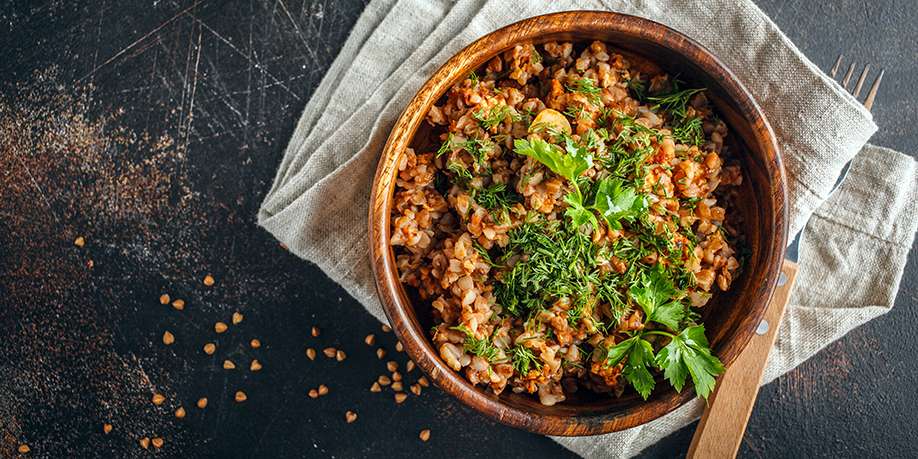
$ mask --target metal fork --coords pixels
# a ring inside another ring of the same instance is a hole
[[[852,62],[849,66],[843,78],[839,83],[856,98],[858,98],[870,70],[870,64],[865,65],[853,89],[849,89],[850,82],[856,67],[856,63]],[[869,90],[863,103],[865,108],[870,111],[874,102],[879,86],[885,73],[885,69],[881,69],[879,74],[875,79]],[[840,54],[837,59],[830,72],[830,77],[835,78],[839,71],[842,63],[843,55]]]

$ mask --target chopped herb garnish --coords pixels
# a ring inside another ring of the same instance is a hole
[[[541,372],[542,366],[541,360],[532,352],[532,350],[520,344],[518,344],[513,348],[511,356],[512,363],[514,368],[519,374],[524,376],[529,374],[530,370],[533,369]]]
[[[475,71],[474,70],[468,75],[468,79],[472,82],[473,87],[478,86],[479,82],[479,77]]]
[[[679,121],[673,120],[677,124],[673,127],[672,136],[676,142],[687,145],[700,146],[704,143],[704,133],[702,127],[702,122],[700,117],[693,117]]]
[[[599,96],[601,92],[601,88],[597,87],[592,79],[584,77],[575,80],[572,84],[567,86],[567,89],[572,92],[579,93],[587,96],[591,103],[595,105],[601,105],[601,101]]]
[[[596,209],[612,229],[622,229],[620,221],[624,220],[628,221],[632,220],[647,210],[647,198],[636,193],[633,187],[627,186],[620,178],[609,178],[599,182],[598,188],[592,208]]]
[[[564,114],[570,117],[576,121],[583,119],[589,119],[590,115],[583,107],[575,105],[570,105],[565,109]]]
[[[627,81],[627,88],[635,99],[642,102],[646,100],[646,83],[638,77],[634,77]]]
[[[447,170],[453,173],[455,179],[458,183],[462,184],[466,184],[474,178],[473,174],[469,170],[469,169],[458,162],[452,161],[447,164]]]
[[[494,362],[498,359],[500,351],[488,338],[476,338],[470,330],[464,326],[457,326],[455,327],[451,327],[451,329],[463,332],[466,336],[464,342],[464,348],[466,351],[483,358],[489,362]]]
[[[679,89],[679,85],[676,81],[673,91],[664,95],[647,97],[647,100],[656,104],[652,106],[653,110],[661,109],[668,113],[672,119],[673,125],[678,126],[685,122],[688,115],[688,104],[690,100],[694,95],[704,91],[704,88],[690,89]]]
[[[472,113],[473,118],[478,121],[482,128],[489,131],[492,130],[509,117],[513,121],[517,121],[521,119],[520,115],[515,112],[507,105],[492,106],[487,112],[484,108]]]
[[[454,148],[453,143],[453,134],[449,133],[446,140],[440,146],[436,153],[436,156],[439,157],[449,152]]]

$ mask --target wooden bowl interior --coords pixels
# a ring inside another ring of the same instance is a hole
[[[748,342],[763,313],[774,287],[786,237],[783,172],[771,132],[751,98],[735,80],[711,75],[712,66],[723,69],[716,61],[708,61],[709,55],[686,55],[684,50],[671,49],[673,43],[684,45],[687,40],[680,35],[658,35],[674,33],[668,29],[647,31],[651,36],[639,36],[645,28],[618,30],[601,24],[571,21],[563,31],[542,33],[525,41],[533,42],[602,40],[617,52],[650,60],[671,75],[676,75],[691,87],[706,86],[708,96],[729,128],[727,144],[741,164],[744,179],[741,188],[744,200],[731,208],[729,215],[740,216],[749,257],[729,291],[716,294],[703,311],[703,320],[714,351],[726,364],[732,362]],[[509,424],[542,433],[562,435],[587,435],[619,430],[646,422],[674,409],[692,398],[692,390],[688,387],[679,394],[659,375],[657,387],[646,402],[630,389],[618,398],[582,390],[570,396],[565,402],[550,407],[541,405],[534,396],[507,391],[499,396],[473,385],[440,362],[426,332],[433,325],[429,304],[422,303],[414,294],[409,296],[397,280],[378,283],[389,317],[412,357],[441,387],[482,412]],[[434,103],[454,84],[495,55],[513,46],[514,42],[492,48],[470,61],[451,78],[434,81],[437,93],[430,100]],[[439,143],[427,122],[419,122],[407,135],[416,151],[435,150]],[[393,195],[394,179],[377,175],[377,192]],[[389,237],[389,206],[383,215],[370,216],[385,228],[378,228],[387,242]],[[389,264],[384,269],[395,270],[393,249],[385,244]],[[399,154],[387,145],[385,154]],[[380,241],[370,241],[383,252]],[[394,288],[392,297],[385,296]],[[427,103],[422,115],[430,108]]]

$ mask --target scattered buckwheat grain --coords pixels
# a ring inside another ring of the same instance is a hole
[[[311,360],[315,360],[316,356],[316,350],[312,348],[307,348],[306,350],[306,354],[309,359]]]
[[[247,400],[247,395],[242,391],[240,390],[235,393],[234,400],[239,403],[243,402]]]
[[[112,430],[113,428],[112,424],[108,423],[104,423],[102,429],[105,434],[109,434]]]
[[[162,294],[159,298],[160,303],[164,305],[168,304],[170,300],[170,296],[167,294]]]
[[[156,393],[152,396],[151,400],[154,405],[158,406],[162,405],[165,400],[165,396],[161,395],[163,394]]]
[[[250,371],[255,372],[259,371],[263,368],[261,364],[257,359],[253,359],[250,365]]]
[[[215,282],[214,278],[209,274],[208,274],[204,276],[203,281],[202,281],[205,286],[213,286]]]
[[[340,362],[345,360],[347,356],[345,352],[341,350],[337,350],[335,356],[336,360]]]
[[[365,337],[364,342],[369,346],[373,346],[375,343],[375,335],[373,334],[369,334]]]
[[[232,324],[236,325],[242,322],[244,318],[243,314],[237,311],[232,314]]]
[[[186,415],[186,410],[182,407],[181,406],[176,409],[174,413],[175,417],[179,419],[183,419]]]
[[[335,358],[337,353],[336,349],[332,347],[328,347],[328,348],[323,349],[323,352],[326,357],[331,358]]]
[[[203,348],[203,351],[208,355],[212,355],[215,351],[217,346],[213,343],[206,343]]]
[[[348,424],[352,423],[356,421],[358,416],[355,412],[348,410],[345,414],[345,419]]]
[[[397,404],[401,404],[402,403],[406,400],[408,396],[406,393],[402,392],[396,392],[394,396],[394,399]]]
[[[381,392],[382,389],[379,383],[378,382],[374,382],[371,387],[370,390],[370,392],[374,392],[375,393]]]
[[[162,341],[165,345],[169,345],[173,344],[175,340],[174,336],[171,332],[167,331],[165,331],[162,337]]]
[[[220,334],[225,332],[228,328],[227,324],[219,321],[214,324],[214,329],[216,333]]]
[[[250,342],[250,347],[253,349],[257,349],[261,347],[261,343],[259,339],[252,339]]]
[[[200,409],[205,409],[208,403],[208,399],[206,398],[201,398],[196,402],[196,406]]]
[[[420,440],[424,442],[426,442],[429,440],[430,436],[431,433],[429,429],[424,429],[420,431],[419,436]]]
[[[223,364],[223,368],[227,370],[235,369],[237,367],[236,366],[233,361],[226,359],[228,360],[224,360]]]

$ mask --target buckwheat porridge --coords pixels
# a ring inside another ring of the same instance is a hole
[[[645,61],[626,57],[599,41],[590,43],[521,44],[497,56],[451,88],[425,118],[439,136],[439,144],[421,151],[405,150],[401,155],[391,218],[391,234],[401,281],[420,298],[419,308],[430,308],[435,325],[429,334],[443,361],[473,383],[493,390],[535,394],[543,405],[554,405],[580,389],[619,396],[631,387],[646,400],[660,377],[680,392],[689,379],[698,394],[707,398],[724,366],[710,351],[700,312],[715,291],[727,291],[740,268],[738,218],[726,211],[742,180],[740,167],[729,159],[732,153],[724,142],[729,130],[713,111],[702,88],[691,88]]]

